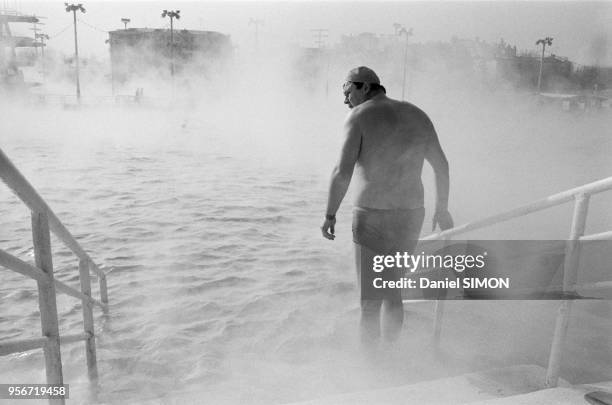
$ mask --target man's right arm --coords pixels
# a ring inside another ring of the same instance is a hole
[[[324,237],[331,240],[335,239],[335,215],[348,189],[356,162],[359,155],[361,143],[361,131],[357,122],[356,115],[353,113],[349,115],[344,127],[344,141],[338,163],[333,170],[330,182],[327,207],[326,212],[326,219],[321,228]]]
[[[432,232],[438,224],[442,230],[453,228],[453,221],[448,209],[449,187],[449,167],[448,162],[439,142],[437,134],[430,120],[426,117],[429,136],[425,157],[432,167],[434,171],[436,186],[436,206],[433,219]]]

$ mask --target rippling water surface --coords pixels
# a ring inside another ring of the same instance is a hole
[[[186,393],[207,403],[280,403],[365,387],[355,376],[368,373],[355,365],[357,306],[350,238],[350,203],[339,214],[338,239],[332,243],[321,238],[318,228],[324,211],[328,174],[336,157],[343,112],[339,107],[324,107],[306,114],[286,108],[275,116],[211,110],[194,111],[130,110],[38,111],[35,119],[17,111],[18,120],[2,123],[2,147],[103,270],[109,272],[110,315],[95,313],[102,402],[114,403],[167,400]],[[451,205],[458,222],[511,207],[575,185],[609,175],[610,140],[601,134],[610,118],[601,119],[590,134],[576,134],[575,128],[560,133],[563,123],[530,132],[527,124],[516,121],[499,129],[493,121],[477,122],[475,113],[458,121],[441,113],[433,114],[451,163],[453,191]],[[40,329],[35,284],[15,273],[3,272],[0,287],[0,340],[35,337]],[[0,247],[28,261],[33,261],[29,213],[5,186],[1,191]],[[2,382],[43,381],[42,354],[37,351],[0,358]],[[85,401],[85,357],[81,343],[63,347],[65,381],[72,384],[75,401]],[[77,286],[77,261],[53,238],[54,264],[58,278]],[[76,333],[82,328],[80,305],[75,299],[59,296],[61,333]],[[382,376],[390,384],[394,377]]]
[[[43,114],[47,125],[35,124],[5,138],[4,150],[43,196],[94,259],[109,272],[110,315],[96,314],[98,356],[103,392],[101,398],[111,402],[135,397],[143,399],[192,390],[213,391],[231,381],[242,386],[237,394],[218,389],[238,399],[259,387],[251,379],[262,378],[262,387],[276,379],[261,368],[303,361],[301,350],[322,343],[334,333],[340,315],[355,308],[352,272],[344,263],[351,259],[350,244],[336,251],[319,236],[318,226],[324,209],[326,181],[312,159],[308,168],[300,167],[291,156],[304,142],[294,135],[275,134],[275,148],[268,148],[255,138],[261,135],[233,125],[229,132],[207,125],[205,117],[175,113],[159,119],[154,112],[135,111],[133,115],[110,112],[58,112],[62,119],[54,122],[52,113]],[[34,337],[39,329],[35,284],[11,273],[4,274],[0,292],[2,299],[2,339]],[[2,248],[27,260],[33,260],[28,212],[4,186],[2,213]],[[76,260],[53,238],[54,264],[58,279],[78,284]],[[62,349],[66,381],[82,380],[85,359],[81,344],[75,344]],[[79,303],[61,295],[59,303],[62,333],[76,333],[82,328]],[[1,360],[7,366],[24,372],[41,369],[42,354],[34,352]],[[11,378],[18,380],[24,375],[13,370]],[[270,400],[272,393],[258,396]],[[320,145],[310,144],[311,153]],[[126,120],[120,124],[106,120]]]

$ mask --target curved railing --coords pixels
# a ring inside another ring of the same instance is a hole
[[[584,235],[590,198],[592,195],[612,189],[612,176],[604,179],[565,191],[514,209],[506,212],[468,223],[422,238],[421,241],[450,240],[451,237],[517,218],[569,202],[573,200],[575,204],[570,232],[566,245],[563,272],[563,284],[562,291],[566,293],[575,293],[577,288],[586,287],[592,290],[610,289],[612,285],[610,282],[593,283],[581,286],[577,284],[577,278],[580,250],[580,243],[584,241],[612,239],[612,230],[596,234]],[[567,299],[561,301],[557,316],[547,371],[546,382],[547,387],[555,387],[558,382],[562,352],[565,344],[571,306],[573,301]],[[434,339],[437,345],[440,340],[444,301],[438,299],[435,306],[434,329]]]
[[[97,381],[97,368],[93,312],[93,305],[98,306],[104,311],[108,311],[108,300],[106,276],[76,240],[32,186],[0,149],[0,177],[31,211],[35,265],[31,265],[0,249],[0,265],[37,281],[42,330],[42,338],[0,342],[0,356],[40,348],[44,350],[47,384],[63,384],[63,380],[60,345],[85,340],[86,353],[89,379],[93,382]],[[51,251],[50,232],[54,233],[79,259],[80,291],[54,278]],[[83,333],[64,336],[59,334],[56,300],[56,289],[82,301]],[[100,300],[93,298],[91,292],[91,272],[95,273],[99,280]],[[64,403],[63,399],[58,402]]]

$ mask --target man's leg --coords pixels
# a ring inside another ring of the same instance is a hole
[[[379,341],[381,333],[380,330],[380,312],[382,300],[361,300],[361,309],[360,332],[361,343],[364,345],[371,345],[375,344]]]
[[[397,247],[390,253],[395,254],[396,252],[413,254],[417,244],[422,226],[424,217],[424,208],[416,208],[418,209],[398,210],[389,213],[385,220],[385,227],[389,240]],[[382,323],[383,335],[386,341],[391,342],[395,341],[399,336],[403,327],[404,313],[401,289],[387,289],[385,292]],[[402,272],[397,271],[390,274],[393,281],[399,281],[402,276]]]
[[[361,342],[367,346],[377,341],[380,337],[380,311],[383,300],[372,298],[368,282],[369,279],[367,266],[372,264],[373,251],[362,245],[355,243],[355,261],[358,283],[360,290],[361,313],[360,328],[360,332]]]
[[[400,334],[403,326],[404,312],[403,304],[402,300],[392,299],[394,300],[384,300],[384,306],[383,308],[384,316],[382,324],[383,326],[383,336],[387,342],[392,342],[396,341]]]

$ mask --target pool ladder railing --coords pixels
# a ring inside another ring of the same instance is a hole
[[[572,221],[569,236],[566,242],[563,266],[563,281],[562,292],[568,296],[575,295],[578,289],[587,289],[591,291],[609,291],[612,287],[612,281],[577,284],[581,242],[587,241],[612,239],[612,231],[608,231],[589,235],[585,235],[586,222],[590,199],[592,195],[612,190],[612,176],[585,185],[564,191],[505,212],[468,223],[422,238],[421,242],[441,240],[448,243],[452,237],[524,216],[572,201],[574,205]],[[558,309],[546,374],[545,384],[547,388],[557,387],[562,355],[564,350],[571,308],[573,303],[573,299],[562,299]],[[440,341],[444,308],[444,300],[438,298],[435,302],[433,331],[435,345],[439,346]],[[541,289],[532,292],[545,291]]]
[[[98,306],[106,313],[108,309],[108,300],[106,274],[100,269],[62,223],[48,205],[0,148],[0,177],[31,211],[32,229],[35,265],[30,264],[0,249],[0,266],[36,280],[38,288],[39,307],[41,320],[42,337],[36,338],[0,342],[0,355],[7,355],[42,348],[44,352],[47,384],[63,384],[63,378],[60,345],[81,341],[85,341],[88,376],[93,387],[97,386],[98,375],[93,314],[93,306]],[[50,231],[78,257],[79,266],[80,291],[58,280],[54,276],[50,238]],[[83,333],[60,336],[56,298],[56,289],[82,301]],[[100,300],[93,298],[91,292],[91,271],[98,276]],[[50,399],[50,403],[65,404],[64,399]]]

